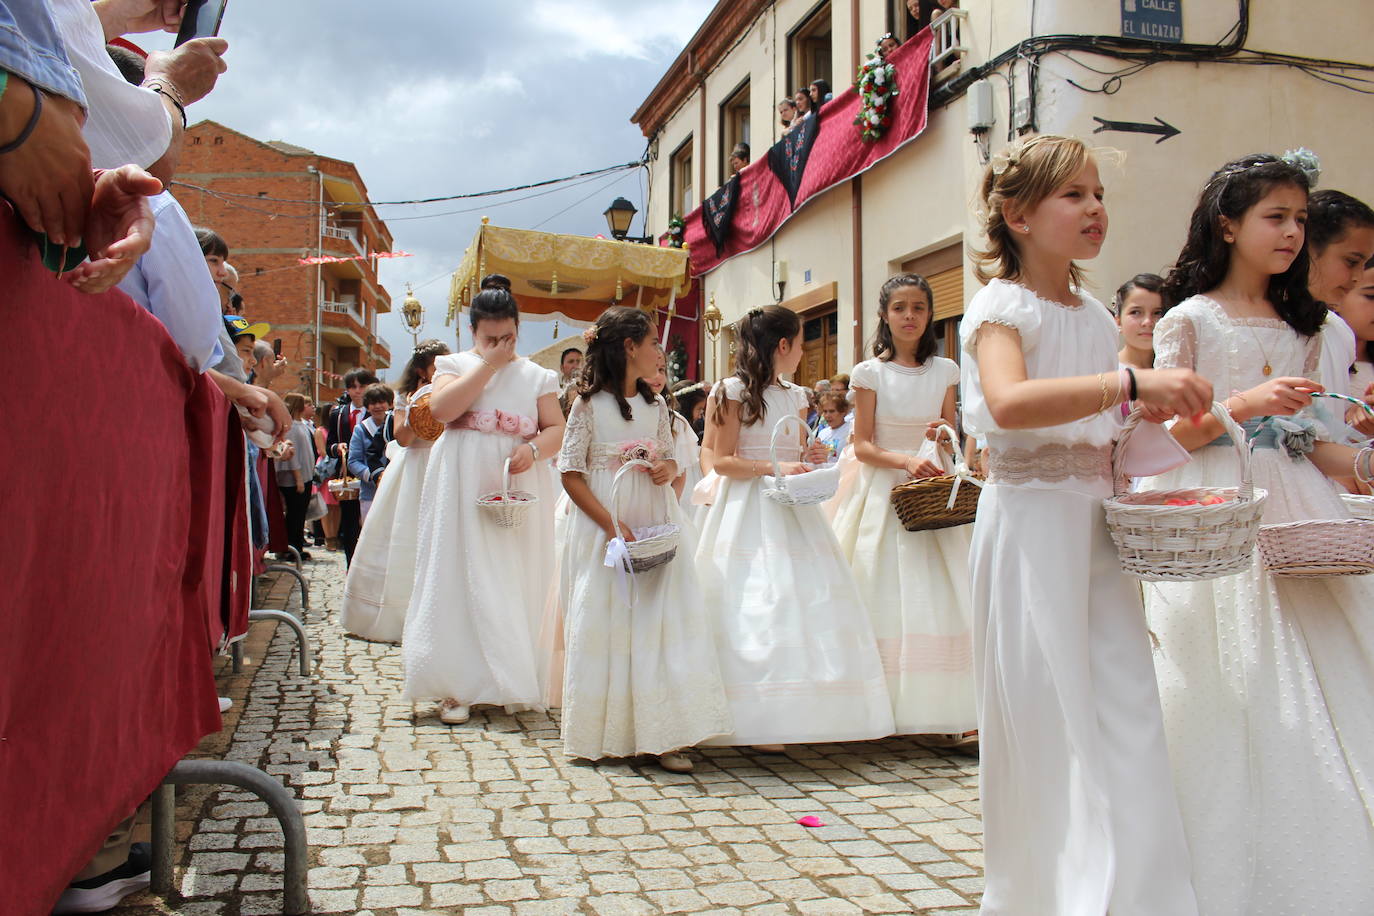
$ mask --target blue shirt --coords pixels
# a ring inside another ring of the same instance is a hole
[[[224,329],[218,294],[189,219],[171,193],[163,192],[148,200],[156,220],[151,246],[117,286],[137,303],[149,311],[164,325],[193,370],[202,372],[217,365],[226,356],[220,338]]]
[[[380,434],[379,427],[370,416],[365,416],[354,428],[348,448],[348,467],[349,473],[360,480],[359,500],[370,501],[375,497],[378,481],[387,463],[384,457],[382,466],[374,471],[368,467],[367,458],[368,447],[376,435]]]
[[[0,0],[0,68],[16,75],[33,85],[86,106],[86,98],[78,72],[71,64],[48,6],[44,0],[21,0],[17,3]]]

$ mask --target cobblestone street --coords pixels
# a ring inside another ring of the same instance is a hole
[[[563,757],[556,715],[479,710],[463,727],[443,726],[432,709],[401,700],[401,649],[346,637],[334,618],[343,580],[342,555],[319,552],[306,571],[312,583],[307,629],[320,657],[314,678],[301,678],[293,665],[293,641],[284,627],[255,623],[245,652],[250,662],[237,678],[222,664],[220,687],[236,699],[223,735],[205,740],[199,754],[250,763],[285,781],[301,802],[311,848],[310,895],[314,912],[408,916],[421,913],[460,913],[484,916],[687,913],[736,914],[975,913],[983,882],[976,759],[908,740],[792,747],[782,756],[728,748],[701,751],[696,774],[676,775],[640,763],[584,764]],[[178,792],[177,892],[166,902],[147,894],[128,899],[117,915],[177,913],[187,916],[243,916],[281,912],[281,834],[265,805],[239,789],[191,789]],[[282,581],[271,588],[266,605],[300,611]],[[826,826],[808,829],[795,821],[815,814]]]

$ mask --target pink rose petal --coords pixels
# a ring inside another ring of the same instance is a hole
[[[816,828],[826,826],[817,816],[809,815],[798,819],[797,823],[806,827]]]

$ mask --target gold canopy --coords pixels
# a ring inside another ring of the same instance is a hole
[[[617,303],[645,308],[665,308],[688,289],[688,252],[681,249],[493,226],[485,218],[452,278],[446,323],[450,325],[460,310],[478,291],[481,277],[495,272],[509,277],[522,312],[541,314],[557,312],[582,320],[592,320],[608,305]]]

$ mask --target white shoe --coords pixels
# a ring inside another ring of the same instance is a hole
[[[455,700],[447,699],[442,702],[439,717],[443,723],[451,725],[463,724],[470,720],[470,707]]]
[[[219,710],[221,714],[225,713],[231,709],[233,705],[233,702],[231,698],[220,696],[222,697],[218,697]]]
[[[660,754],[658,760],[660,766],[666,771],[674,773],[691,773],[695,770],[693,761],[680,752]]]

